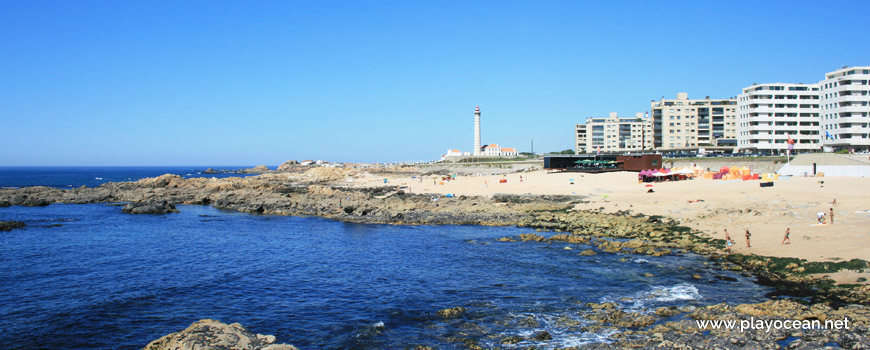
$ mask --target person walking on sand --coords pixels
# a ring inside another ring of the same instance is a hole
[[[750,231],[747,229],[745,233],[746,242],[747,248],[749,248],[751,247],[750,243],[750,239],[751,235]]]
[[[788,228],[787,227],[784,238],[781,244],[781,245],[790,244],[790,229]]]
[[[834,212],[832,208],[828,209],[830,210],[830,224],[834,224]]]
[[[727,229],[724,229],[725,235],[726,245],[726,249],[729,255],[730,254],[732,253],[732,249],[731,247],[733,243],[729,234],[727,231]]]

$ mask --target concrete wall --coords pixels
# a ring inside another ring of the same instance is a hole
[[[836,176],[863,177],[870,177],[870,166],[855,166],[833,165],[819,165],[815,168],[817,173],[824,173],[825,177]],[[791,165],[787,164],[779,169],[778,173],[782,175],[801,176],[808,175],[813,177],[813,169],[812,165]]]

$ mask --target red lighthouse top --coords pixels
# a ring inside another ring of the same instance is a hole
[[[479,106],[476,106],[475,109],[476,112],[479,111]]]

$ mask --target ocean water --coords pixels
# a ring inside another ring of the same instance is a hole
[[[16,167],[0,166],[0,187],[46,186],[60,188],[70,188],[83,186],[96,187],[107,182],[134,181],[148,177],[154,177],[166,174],[172,174],[179,175],[185,178],[198,177],[215,177],[219,178],[231,176],[251,176],[247,174],[201,174],[210,167],[182,166],[128,166],[118,167],[84,166],[52,167],[26,166]],[[250,168],[249,166],[214,166],[213,169],[237,169]]]
[[[400,226],[353,224],[312,217],[253,215],[219,210],[208,206],[179,205],[180,213],[165,215],[129,215],[120,213],[120,207],[102,204],[74,205],[57,204],[44,207],[0,207],[0,220],[26,221],[27,227],[0,234],[0,349],[62,348],[67,349],[139,349],[152,340],[184,328],[202,318],[213,318],[227,323],[238,322],[256,333],[274,335],[281,341],[306,349],[406,349],[418,344],[444,349],[461,348],[452,338],[472,338],[484,347],[501,346],[499,339],[514,335],[527,336],[546,329],[554,338],[544,342],[525,341],[512,346],[550,348],[608,341],[609,333],[589,333],[582,328],[589,322],[580,315],[586,302],[614,301],[627,310],[648,313],[657,307],[762,301],[771,290],[735,273],[703,268],[703,258],[694,255],[653,257],[603,253],[593,256],[578,256],[589,245],[560,243],[498,242],[496,238],[531,232],[523,228],[463,226]],[[459,318],[443,319],[434,312],[459,305],[469,310]],[[715,274],[736,278],[733,282],[718,280]]]

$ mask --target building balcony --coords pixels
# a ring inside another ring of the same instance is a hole
[[[829,100],[836,103],[845,103],[862,102],[866,102],[870,101],[870,95],[847,95],[843,96],[840,96]]]
[[[870,117],[854,116],[850,116],[848,117],[840,117],[830,120],[826,120],[824,121],[826,125],[829,124],[852,123],[870,123]]]
[[[870,128],[868,128],[857,126],[850,126],[852,127],[837,128],[830,130],[831,134],[866,134],[870,133]]]
[[[837,107],[837,108],[833,110],[837,112],[856,113],[870,113],[870,105],[866,106],[851,106]]]

